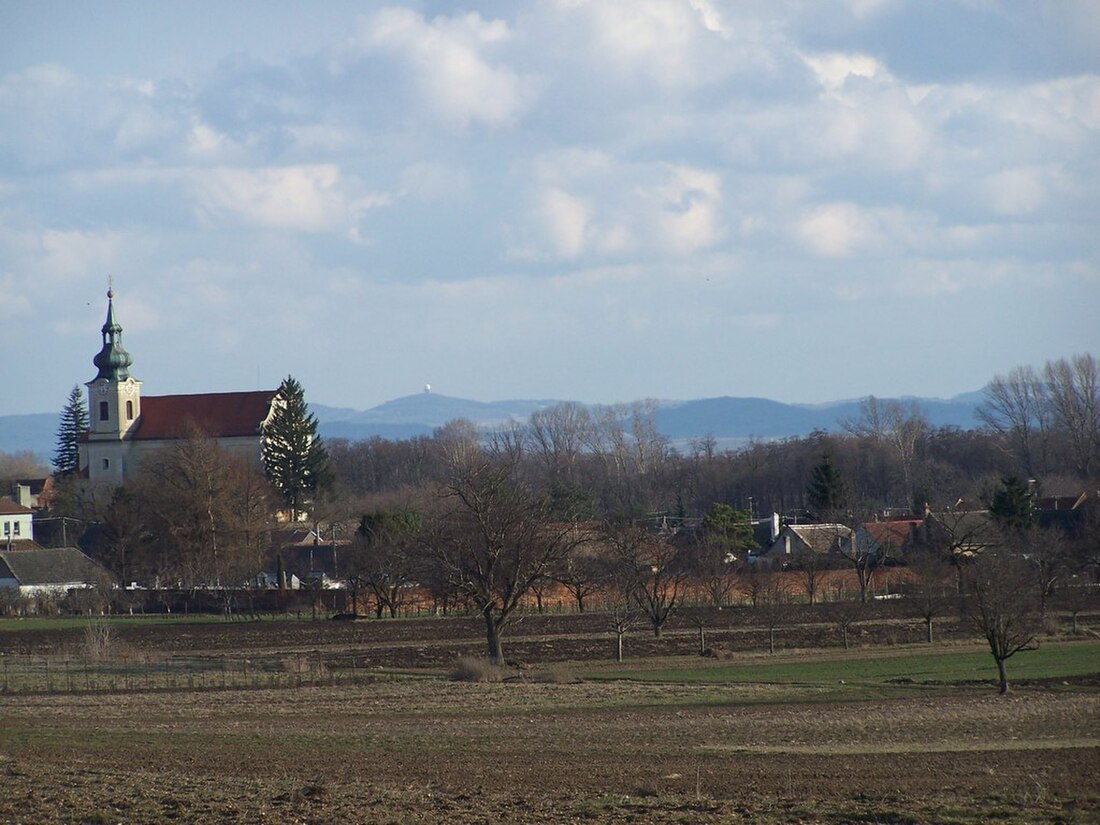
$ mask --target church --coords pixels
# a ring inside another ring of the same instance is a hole
[[[79,447],[79,467],[81,476],[93,481],[118,486],[133,475],[143,458],[153,452],[173,445],[198,429],[225,450],[259,464],[264,428],[272,418],[277,390],[142,397],[142,384],[129,373],[133,360],[122,344],[122,328],[116,319],[113,303],[113,291],[109,290],[106,322],[102,328],[102,347],[92,361],[98,371],[94,379],[87,383],[89,429]]]

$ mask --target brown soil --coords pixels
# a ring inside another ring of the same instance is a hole
[[[1100,822],[1100,695],[1086,683],[1024,686],[1002,699],[986,688],[941,685],[860,701],[824,702],[803,688],[774,685],[662,685],[621,682],[565,683],[569,667],[561,667],[555,680],[467,684],[430,677],[278,690],[184,691],[0,696],[0,822],[27,823],[278,823],[731,822],[877,823]],[[472,619],[351,622],[270,621],[180,625],[156,622],[119,629],[127,646],[168,656],[206,653],[242,656],[318,649],[329,661],[352,656],[388,667],[447,666],[461,653],[481,653],[480,623]],[[608,659],[613,641],[600,615],[531,616],[512,629],[505,652],[530,663]],[[767,634],[749,610],[707,613],[708,640],[736,650],[761,649]],[[691,653],[698,643],[687,612],[658,640],[640,630],[627,637],[631,657]],[[79,645],[81,630],[3,630],[0,643],[7,652],[63,651]],[[884,608],[859,627],[861,642],[918,641],[924,627]],[[780,643],[800,647],[834,632],[828,623],[784,626]],[[965,630],[946,622],[943,631],[962,636]]]
[[[615,684],[471,684],[415,681],[346,688],[5,699],[0,737],[0,820],[14,822],[580,822],[584,821],[687,822],[764,821],[829,822],[1038,821],[1093,822],[1100,816],[1100,795],[1093,779],[1100,768],[1100,702],[1094,694],[1026,693],[1003,700],[983,692],[953,692],[933,697],[832,704],[757,704],[756,688]]]

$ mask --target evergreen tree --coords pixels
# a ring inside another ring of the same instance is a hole
[[[289,510],[291,521],[297,521],[319,491],[330,483],[331,477],[327,452],[317,434],[317,419],[308,410],[301,385],[291,375],[280,384],[272,418],[264,431],[262,454],[265,473]]]
[[[1035,523],[1034,503],[1032,499],[1032,491],[1026,482],[1016,476],[1006,476],[1002,478],[1000,487],[994,491],[989,509],[994,520],[1003,530],[1020,535]]]
[[[72,388],[65,406],[61,412],[56,440],[56,450],[51,462],[56,475],[67,475],[75,473],[79,468],[79,444],[81,437],[89,428],[88,414],[81,388],[77,385]]]
[[[729,504],[714,502],[704,516],[702,522],[705,536],[708,541],[726,548],[728,552],[739,553],[753,550],[758,547],[753,535],[753,530],[749,514],[744,511],[737,511]]]
[[[846,507],[847,499],[846,486],[838,468],[834,465],[830,453],[825,453],[822,457],[822,461],[813,468],[810,483],[807,490],[808,504],[816,516],[826,518],[834,516]]]

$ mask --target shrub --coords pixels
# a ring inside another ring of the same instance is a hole
[[[535,672],[532,676],[533,680],[540,683],[551,684],[571,684],[580,681],[569,667],[560,663],[553,663]]]
[[[504,678],[503,668],[493,664],[487,659],[467,656],[458,658],[451,670],[450,677],[452,681],[477,682],[495,682],[500,681]]]
[[[84,654],[90,661],[105,661],[111,658],[115,647],[116,637],[114,629],[108,624],[104,622],[89,622],[84,632]]]

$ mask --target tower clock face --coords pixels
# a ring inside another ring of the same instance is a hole
[[[107,394],[107,385],[104,383],[96,387],[96,391],[97,395],[101,395],[102,396]]]

